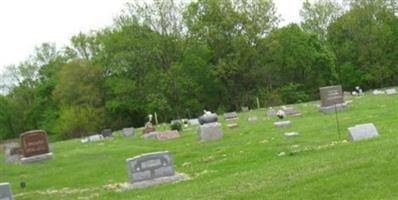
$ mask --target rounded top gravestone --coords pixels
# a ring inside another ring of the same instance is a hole
[[[199,118],[199,122],[201,125],[209,123],[217,122],[218,119],[216,114],[208,112],[204,112],[206,113],[200,117]]]
[[[35,130],[27,132],[26,132],[20,135],[22,151],[22,154],[24,157],[28,157],[43,154],[49,153],[49,149],[48,142],[47,134],[45,131],[41,130]]]

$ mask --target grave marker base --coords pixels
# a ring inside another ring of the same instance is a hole
[[[25,164],[35,162],[46,160],[50,160],[53,159],[53,153],[49,152],[51,153],[44,154],[28,157],[22,157],[20,161],[21,161],[22,164]]]

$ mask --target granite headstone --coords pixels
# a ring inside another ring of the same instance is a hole
[[[0,200],[13,200],[13,198],[11,188],[9,183],[0,183]]]
[[[386,89],[386,94],[389,95],[396,95],[397,93],[396,89],[394,88],[388,88],[390,89]]]
[[[348,135],[350,139],[350,140],[354,141],[371,138],[376,137],[379,135],[377,130],[373,123],[366,123],[368,124],[364,124],[356,125],[353,127],[348,128]]]
[[[222,137],[223,135],[223,133],[221,129],[221,124],[217,122],[212,122],[214,123],[210,123],[204,124],[198,127],[198,131],[197,132],[198,134],[199,140],[203,141],[216,140]]]
[[[53,155],[50,151],[50,149],[48,143],[47,133],[45,131],[41,130],[35,130],[27,132],[26,132],[20,135],[21,142],[22,154],[21,162],[24,163],[28,163],[43,160],[53,159]]]
[[[175,174],[174,168],[171,155],[168,151],[163,151],[165,152],[160,152],[148,153],[137,156],[126,160],[128,171],[129,180],[131,183],[143,181],[150,180],[161,177],[172,176]]]
[[[110,129],[103,129],[101,132],[101,134],[104,138],[109,137],[113,137],[112,130]]]
[[[291,121],[276,121],[278,122],[274,122],[274,126],[277,128],[287,127],[291,125]]]
[[[332,112],[336,110],[341,110],[345,108],[344,97],[341,85],[339,85],[335,86],[321,87],[320,90],[321,102],[320,111],[325,112]]]

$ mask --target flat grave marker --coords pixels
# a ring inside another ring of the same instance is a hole
[[[13,198],[10,184],[8,183],[0,183],[0,200],[13,200]]]
[[[355,141],[365,139],[367,139],[379,136],[378,130],[377,129],[374,125],[373,123],[366,123],[368,124],[364,124],[356,125],[352,127],[348,128],[348,135],[350,140]]]

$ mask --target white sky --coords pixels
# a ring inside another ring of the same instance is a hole
[[[118,15],[128,0],[0,0],[0,74],[5,66],[18,63],[25,60],[33,51],[35,46],[37,46],[44,42],[56,43],[57,47],[61,47],[68,44],[70,37],[81,31],[85,32],[98,29],[112,24],[113,18]],[[279,25],[285,25],[291,22],[299,22],[299,11],[302,4],[302,0],[274,0],[283,21]]]

